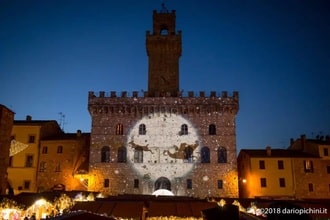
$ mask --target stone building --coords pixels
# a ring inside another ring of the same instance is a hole
[[[79,175],[84,174],[88,172],[88,159],[89,153],[90,133],[83,133],[79,130],[75,133],[62,133],[62,134],[46,138],[40,141],[41,142],[39,152],[39,163],[37,179],[38,191],[63,190],[86,190],[85,182],[81,179]]]
[[[11,138],[11,132],[13,124],[14,118],[14,112],[10,110],[10,109],[3,105],[0,105],[0,195],[2,195],[6,193],[7,185],[7,169],[9,162],[9,157]]]
[[[120,94],[114,91],[97,93],[89,91],[88,102],[88,108],[92,121],[89,172],[87,176],[89,190],[102,192],[109,195],[126,194],[152,194],[162,191],[176,195],[200,197],[216,196],[223,197],[238,197],[238,187],[236,153],[236,129],[235,120],[239,106],[238,92],[229,95],[226,91],[219,93],[214,91],[207,95],[203,90],[196,95],[193,91],[183,94],[179,87],[179,59],[182,52],[181,31],[176,31],[176,12],[164,9],[153,12],[153,31],[146,31],[146,47],[148,58],[148,90],[141,94],[134,90],[131,95],[125,91]]]

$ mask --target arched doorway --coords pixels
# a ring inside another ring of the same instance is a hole
[[[171,183],[169,179],[165,177],[161,177],[157,179],[155,183],[155,191],[161,189],[165,189],[171,191]]]

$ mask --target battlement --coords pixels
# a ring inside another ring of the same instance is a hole
[[[132,93],[128,93],[127,91],[118,92],[114,91],[107,92],[103,91],[96,92],[92,91],[89,91],[89,96],[88,94],[89,99],[96,98],[143,98],[152,97],[150,95],[149,97],[148,91],[133,91]],[[178,93],[177,97],[184,98],[231,98],[239,100],[238,99],[239,95],[239,91],[233,91],[232,96],[228,95],[228,92],[226,91],[219,92],[215,91],[211,91],[207,93],[204,91],[200,91],[197,94],[193,91],[187,91],[185,92],[181,91],[183,92],[178,92]],[[156,93],[153,97],[171,97],[171,94],[167,92],[168,93]]]

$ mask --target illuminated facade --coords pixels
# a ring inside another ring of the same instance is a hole
[[[4,105],[0,105],[0,156],[0,195],[2,195],[6,193],[7,185],[7,169],[9,162],[10,143],[11,139],[11,132],[13,124],[14,118],[14,112],[13,112],[5,106]]]
[[[21,151],[17,150],[10,157],[8,170],[8,179],[10,184],[14,191],[14,194],[17,194],[21,192],[37,192],[37,175],[39,155],[40,144],[40,140],[41,140],[47,137],[59,135],[62,132],[58,124],[55,120],[32,120],[31,116],[27,116],[26,120],[15,120],[13,126],[11,134],[12,141],[21,143],[27,147],[21,148]]]
[[[193,91],[183,94],[179,88],[179,59],[181,55],[181,32],[175,30],[175,11],[168,11],[163,8],[161,12],[153,11],[153,31],[146,34],[146,48],[149,61],[148,82],[148,90],[142,93],[136,92],[130,94],[123,92],[118,95],[115,91],[94,93],[89,91],[88,102],[88,107],[92,120],[90,156],[90,164],[88,177],[88,189],[92,191],[99,191],[109,195],[126,194],[151,194],[160,189],[166,189],[176,195],[203,197],[213,196],[226,197],[238,197],[237,165],[236,160],[236,131],[235,120],[239,104],[238,91],[232,94],[212,92],[208,94],[202,91],[196,96]]]
[[[253,198],[258,197],[284,199],[318,199],[330,197],[330,159],[329,155],[330,147],[330,143],[329,139],[325,140],[306,140],[304,134],[300,139],[293,141],[288,149],[272,149],[268,147],[264,150],[250,150],[244,149],[240,151],[238,158],[239,186],[239,193],[241,198]]]
[[[90,135],[89,133],[82,133],[79,129],[76,133],[67,133],[41,140],[39,152],[39,163],[37,179],[38,191],[63,190],[86,190],[86,186],[80,178],[79,174],[84,174],[88,172],[88,159]]]

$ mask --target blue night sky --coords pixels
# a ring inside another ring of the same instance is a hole
[[[244,148],[263,148],[268,145],[277,148],[288,147],[290,138],[296,138],[305,133],[309,139],[319,134],[330,135],[330,1],[312,0],[280,0],[236,0],[232,1],[218,0],[191,0],[187,1],[165,0],[166,7],[170,10],[175,9],[177,16],[177,30],[182,30],[183,52],[180,61],[180,89],[186,91],[229,91],[240,91],[240,109],[237,116],[237,150]],[[65,116],[64,130],[69,133],[80,129],[84,132],[91,132],[91,118],[87,109],[88,91],[135,91],[147,90],[147,58],[145,46],[145,32],[152,29],[152,11],[161,9],[162,0],[92,0],[50,0],[30,1],[0,0],[0,103],[15,111],[15,120],[25,119],[26,114],[37,120],[59,120],[61,111]]]

